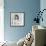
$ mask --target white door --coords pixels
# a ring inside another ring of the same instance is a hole
[[[0,42],[3,42],[4,40],[4,1],[2,0],[0,0]]]

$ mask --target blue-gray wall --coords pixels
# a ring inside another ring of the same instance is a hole
[[[21,38],[25,36],[30,30],[31,32],[32,26],[32,24],[36,24],[33,22],[34,17],[38,16],[35,14],[38,10],[39,12],[40,6],[40,0],[4,0],[4,27],[5,25],[4,29],[4,33],[5,37],[4,36],[5,40],[10,41],[17,41]],[[10,12],[24,12],[25,14],[25,26],[23,27],[10,27]]]
[[[43,23],[41,20],[40,25],[41,25],[46,27],[46,11],[44,11],[42,16],[43,18]],[[40,3],[40,10],[43,11],[41,10],[46,9],[46,0],[41,0]]]

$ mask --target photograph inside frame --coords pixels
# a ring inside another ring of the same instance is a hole
[[[24,13],[11,13],[11,26],[24,26]]]

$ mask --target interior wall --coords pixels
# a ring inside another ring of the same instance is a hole
[[[40,0],[4,0],[4,39],[8,41],[17,41],[21,38],[25,37],[25,36],[28,32],[32,30],[32,25],[34,24],[35,25],[34,21],[32,20],[38,15],[34,14],[39,11],[40,7]],[[23,27],[10,27],[10,12],[24,12],[25,14],[25,26]]]
[[[40,25],[45,26],[46,28],[46,10],[43,12],[42,18],[43,16],[43,21],[44,22],[40,21]],[[46,4],[46,0],[40,0],[40,10],[43,11],[41,10],[46,9]]]

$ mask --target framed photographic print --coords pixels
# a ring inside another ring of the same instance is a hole
[[[10,22],[11,26],[24,26],[24,12],[11,12],[10,15]]]

